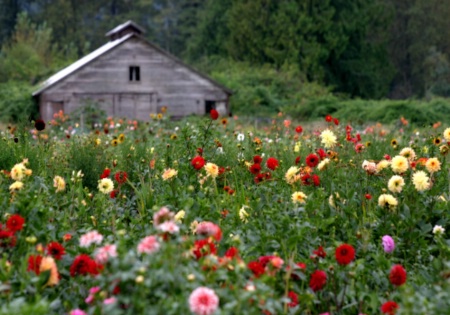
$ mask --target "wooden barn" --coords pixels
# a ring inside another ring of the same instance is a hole
[[[109,31],[106,35],[110,40],[106,44],[47,79],[33,95],[36,99],[38,105],[41,118],[47,120],[53,118],[53,114],[61,110],[68,113],[88,104],[96,104],[110,116],[144,120],[149,120],[150,114],[161,112],[161,108],[165,106],[171,116],[177,118],[192,114],[204,115],[214,108],[224,115],[229,113],[229,99],[231,91],[205,75],[200,73],[167,52],[148,41],[142,35],[145,31],[134,22],[129,21]]]

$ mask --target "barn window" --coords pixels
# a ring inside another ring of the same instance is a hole
[[[209,113],[211,110],[216,108],[216,102],[211,100],[206,100],[205,103],[205,114],[209,114]]]
[[[129,81],[140,81],[140,67],[138,66],[130,66],[129,69]]]

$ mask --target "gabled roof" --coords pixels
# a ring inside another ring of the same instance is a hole
[[[133,36],[133,34],[129,34],[121,38],[110,42],[109,42],[82,58],[65,68],[55,74],[42,83],[37,91],[33,92],[32,96],[36,96],[53,85],[76,71],[110,50],[124,42]]]
[[[141,36],[135,33],[130,33],[120,38],[109,42],[67,67],[58,72],[49,78],[40,85],[39,89],[31,95],[36,96],[73,73],[82,68],[102,55],[110,51],[124,42],[133,37],[136,37],[140,39],[148,45],[162,54],[185,67],[199,76],[205,79],[217,87],[223,90],[227,93],[231,95],[232,91],[209,77],[201,73],[161,48],[153,44]],[[116,28],[122,27],[132,21],[128,21],[107,33],[113,32]]]
[[[109,37],[114,34],[126,29],[127,27],[133,28],[138,31],[139,34],[144,34],[145,32],[145,30],[133,21],[130,20],[116,27],[105,34],[105,36]]]

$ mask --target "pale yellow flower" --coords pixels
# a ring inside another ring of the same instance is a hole
[[[239,218],[240,218],[242,222],[247,223],[248,221],[249,214],[248,213],[245,209],[246,208],[248,208],[248,206],[244,206],[246,205],[242,206],[240,210],[239,211]]]
[[[166,169],[165,169],[162,175],[162,178],[165,182],[166,181],[174,177],[178,174],[178,171],[174,169],[170,168]]]
[[[20,181],[15,181],[14,183],[9,186],[10,191],[11,193],[15,191],[21,190],[22,189],[24,184]]]
[[[376,167],[377,171],[378,172],[379,172],[384,169],[388,167],[390,164],[390,162],[384,159],[379,162],[378,163]]]
[[[288,184],[293,184],[295,181],[295,176],[299,170],[299,168],[294,166],[291,166],[287,171],[285,175],[285,179]]]
[[[431,173],[433,173],[438,171],[441,169],[441,165],[440,161],[436,158],[435,157],[433,158],[429,158],[426,163],[425,166],[427,170]]]
[[[391,165],[392,170],[396,173],[403,173],[407,171],[409,166],[407,158],[403,156],[399,155],[396,155],[392,160],[390,165]]]
[[[208,175],[214,178],[218,176],[219,172],[219,168],[216,164],[209,162],[204,166],[204,167]]]
[[[401,192],[403,187],[405,184],[403,177],[402,177],[398,175],[393,175],[395,176],[392,176],[388,183],[388,189],[392,192],[396,193],[400,193]]]
[[[192,234],[196,234],[197,227],[199,223],[197,220],[193,220],[195,221],[191,222],[190,227],[190,231],[191,229]]]
[[[293,193],[291,198],[294,203],[305,203],[307,198],[306,194],[300,191]]]
[[[13,180],[20,181],[24,178],[26,174],[25,173],[27,169],[23,163],[19,163],[13,166],[15,167],[12,168],[10,173]]]
[[[335,146],[337,142],[337,138],[333,132],[331,130],[327,129],[323,131],[320,136],[321,138],[321,142],[324,146],[326,148],[331,148]]]
[[[450,140],[450,128],[446,128],[443,133],[443,135],[446,141],[449,142]]]
[[[431,187],[430,186],[429,178],[425,172],[423,171],[418,171],[414,173],[412,179],[414,185],[417,191],[422,191],[426,190]]]
[[[416,158],[416,154],[414,150],[412,148],[408,147],[404,148],[399,152],[399,155],[404,157],[408,159],[408,161],[412,161]]]
[[[112,180],[108,178],[104,178],[104,179],[99,180],[98,188],[101,193],[107,194],[111,193],[114,189],[114,184]]]
[[[320,171],[324,170],[327,166],[329,164],[330,160],[329,158],[326,158],[320,162],[317,166],[317,169]]]
[[[180,223],[181,223],[185,216],[185,211],[183,210],[181,210],[177,212],[174,217],[175,221],[179,222]]]
[[[65,190],[66,186],[65,179],[60,176],[55,176],[53,180],[53,187],[57,188],[56,189],[56,192],[61,192]]]
[[[294,147],[294,152],[296,152],[296,153],[300,151],[301,146],[301,142],[297,142]]]
[[[378,203],[379,206],[385,208],[383,207],[388,207],[391,209],[395,208],[398,204],[398,202],[396,198],[389,194],[383,194],[379,196]]]
[[[39,269],[41,273],[46,271],[49,270],[50,274],[47,282],[46,285],[51,286],[58,284],[59,280],[59,276],[57,266],[53,258],[48,256],[46,256],[42,258]]]

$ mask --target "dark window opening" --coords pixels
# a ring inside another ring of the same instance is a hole
[[[140,67],[138,66],[130,66],[129,69],[129,81],[140,81]]]
[[[216,108],[216,102],[214,101],[206,100],[205,103],[205,114],[209,114],[211,110]]]

